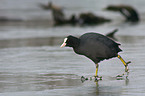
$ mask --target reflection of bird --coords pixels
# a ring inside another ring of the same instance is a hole
[[[134,22],[139,21],[139,16],[137,12],[133,7],[126,5],[117,5],[119,6],[115,5],[110,5],[106,8],[104,9],[112,11],[117,11],[121,13],[126,19],[127,21],[131,21]]]
[[[117,43],[111,39],[106,36],[102,35],[98,33],[88,33],[84,34],[80,37],[79,38],[72,36],[71,35],[64,39],[64,41],[62,45],[60,46],[63,47],[65,46],[72,47],[75,53],[86,56],[87,57],[93,61],[96,65],[96,70],[95,77],[99,78],[98,75],[98,66],[99,66],[98,64],[99,62],[104,60],[105,59],[109,59],[114,57],[118,57],[121,60],[125,67],[125,72],[129,73],[128,72],[128,63],[127,63],[122,59],[120,55],[118,55],[118,52],[122,51],[119,47],[120,44]]]

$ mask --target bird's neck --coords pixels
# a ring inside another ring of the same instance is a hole
[[[78,47],[80,44],[80,39],[76,37],[75,38],[74,36],[73,41],[72,47],[74,48],[78,48]]]

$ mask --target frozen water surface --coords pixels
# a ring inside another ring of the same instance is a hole
[[[46,3],[50,0],[0,0],[0,16],[4,16],[11,19],[18,19],[23,20],[18,22],[0,22],[0,96],[145,96],[145,82],[144,84],[145,77],[145,49],[145,26],[145,19],[144,17],[145,13],[144,0],[105,0],[86,0],[82,1],[74,0],[78,3],[70,0],[51,0],[56,4],[64,7],[64,10],[68,16],[73,13],[78,14],[82,12],[86,12],[90,11],[96,14],[107,17],[113,19],[113,22],[95,26],[72,26],[68,25],[64,26],[52,26],[51,15],[49,11],[44,11],[39,8],[38,3]],[[105,34],[111,31],[116,28],[120,29],[115,35],[118,41],[122,44],[121,47],[124,51],[119,54],[127,61],[133,61],[129,66],[130,70],[129,79],[116,80],[115,76],[124,72],[124,67],[122,63],[116,58],[115,58],[101,62],[99,68],[99,75],[103,77],[103,80],[97,83],[93,81],[85,81],[83,84],[80,79],[81,76],[85,76],[87,77],[95,75],[95,66],[93,62],[85,57],[75,54],[71,48],[59,48],[60,44],[63,42],[63,38],[70,34],[78,36],[86,32],[93,31]],[[135,7],[139,11],[141,18],[141,22],[134,24],[128,23],[123,21],[124,19],[121,15],[117,13],[101,11],[105,7],[110,4],[129,4]]]

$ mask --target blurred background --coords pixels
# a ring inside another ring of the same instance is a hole
[[[143,0],[0,0],[0,96],[66,96],[70,95],[75,96],[141,96],[145,95],[145,88],[144,84],[145,74],[144,75],[145,65],[144,63],[145,59],[145,31],[145,1]],[[79,36],[87,32],[97,32],[102,34],[106,34],[117,28],[119,30],[115,34],[115,39],[122,44],[121,47],[123,51],[119,54],[127,61],[132,61],[132,64],[130,64],[130,73],[129,80],[124,79],[122,80],[116,80],[115,76],[125,71],[122,63],[117,59],[106,60],[100,64],[99,73],[103,78],[103,80],[98,82],[100,86],[98,86],[92,81],[88,81],[83,83],[79,80],[82,75],[87,76],[93,76],[95,73],[95,66],[93,62],[83,56],[76,55],[71,48],[65,48],[61,49],[60,46],[66,36],[69,35]],[[63,13],[67,19],[74,15],[77,17],[79,17],[81,13],[92,13],[96,16],[106,18],[112,21],[99,24],[83,24],[82,26],[82,21],[80,19],[78,24],[68,24],[70,23],[55,25],[55,22],[53,12],[53,8],[47,9],[43,7],[47,7],[50,1],[56,7],[60,8]],[[112,5],[120,5],[120,4],[132,6],[137,12],[139,16],[139,21],[135,22],[126,21],[124,17],[118,12],[104,10],[107,6]]]

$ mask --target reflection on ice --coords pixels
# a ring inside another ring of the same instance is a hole
[[[0,72],[0,83],[1,81],[0,88],[0,92],[10,92],[27,91],[41,91],[45,89],[57,89],[70,88],[74,86],[77,86],[81,84],[80,79],[77,78],[79,77],[72,74],[59,74],[61,73],[55,74],[56,73],[48,74],[24,74],[20,73],[22,74],[16,73],[6,73],[6,72],[4,73]]]

